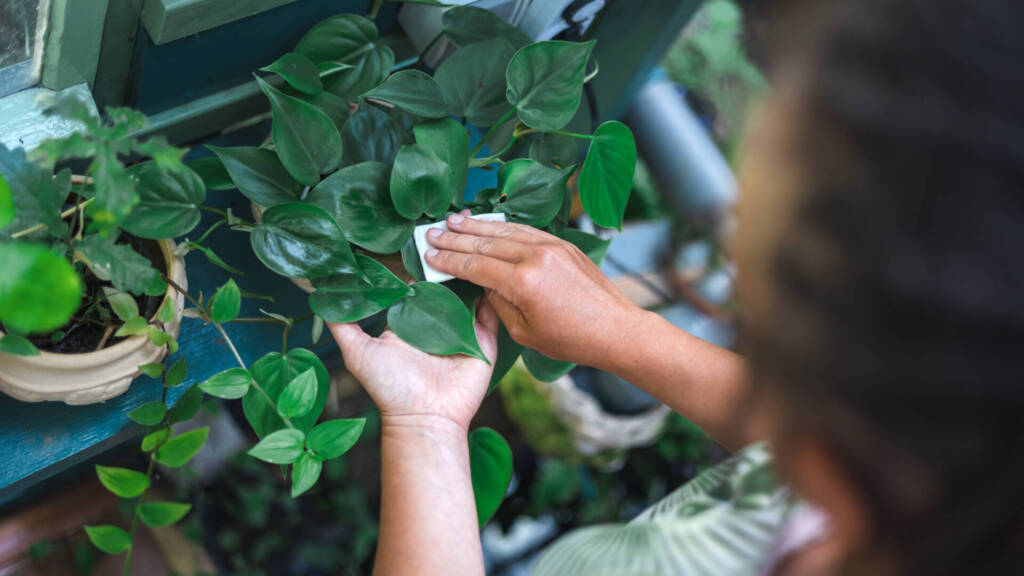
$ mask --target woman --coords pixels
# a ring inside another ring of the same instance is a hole
[[[449,218],[450,231],[431,238],[430,264],[488,289],[478,311],[478,338],[492,360],[499,316],[516,340],[549,356],[606,369],[646,389],[732,450],[764,438],[772,441],[777,472],[810,507],[790,516],[775,547],[763,554],[764,573],[952,574],[1020,573],[1024,566],[1024,268],[1024,67],[1024,4],[1016,0],[842,0],[804,3],[782,20],[771,96],[748,140],[737,246],[746,359],[698,340],[630,304],[576,248],[542,232],[514,225]],[[383,500],[378,574],[483,574],[465,434],[486,390],[490,368],[478,359],[431,357],[387,334],[371,339],[352,324],[331,327],[350,368],[380,406],[383,425]],[[638,557],[614,567],[589,566],[587,573],[674,573],[670,568]],[[560,560],[593,539],[586,530],[555,548]],[[609,552],[593,546],[570,567]],[[652,551],[667,530],[645,535]]]

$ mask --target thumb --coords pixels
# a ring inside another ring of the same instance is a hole
[[[373,339],[364,332],[358,324],[353,322],[340,324],[326,323],[334,339],[340,348],[346,367],[354,374],[358,373],[364,355],[368,346]]]
[[[511,332],[513,327],[525,328],[527,324],[525,317],[520,309],[513,304],[507,299],[496,291],[492,290],[487,290],[485,294],[486,299],[507,329]]]

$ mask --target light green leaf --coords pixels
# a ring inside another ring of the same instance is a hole
[[[290,52],[283,55],[273,63],[259,70],[275,73],[279,75],[290,85],[301,92],[314,96],[322,92],[323,87],[316,64],[303,54]]]
[[[273,117],[272,128],[272,137],[275,149],[281,161],[291,176],[304,185],[313,186],[320,182],[320,174],[336,169],[342,157],[342,143],[339,132],[330,117],[316,107],[297,98],[285,94],[257,77],[258,83],[270,102]]]
[[[502,436],[490,428],[477,428],[469,434],[469,444],[471,477],[478,517],[479,526],[483,527],[498,509],[507,491],[512,475],[512,451]]]
[[[342,165],[346,167],[368,161],[380,162],[390,166],[394,162],[399,150],[403,145],[411,142],[408,132],[388,113],[364,101],[358,107],[355,113],[344,125],[341,132],[344,153]]]
[[[118,290],[139,295],[145,294],[148,287],[160,278],[160,274],[148,259],[137,252],[128,244],[117,244],[112,237],[105,238],[97,234],[91,234],[83,237],[76,247],[77,254],[85,260],[93,274],[102,280],[108,280]]]
[[[188,167],[183,165],[173,169],[162,168],[154,162],[148,162],[131,167],[128,171],[133,178],[137,179],[138,203],[124,220],[122,227],[135,236],[152,239],[171,239],[188,233],[199,223],[201,216],[199,207],[205,202],[206,191],[202,178]]]
[[[369,257],[360,254],[355,257],[368,279],[364,280],[353,275],[337,275],[316,279],[312,282],[318,290],[309,296],[309,307],[320,317],[330,322],[343,323],[361,320],[387,308],[396,302],[412,294],[412,289],[381,264]]]
[[[166,405],[162,402],[156,401],[146,403],[131,411],[128,415],[129,419],[141,425],[148,426],[154,426],[160,423],[163,419],[167,411]]]
[[[354,255],[342,231],[328,213],[315,206],[297,203],[276,205],[263,213],[262,223],[251,232],[251,245],[258,258],[271,270],[286,277],[297,278],[313,278],[340,273],[362,274],[356,263]]]
[[[240,367],[236,367],[221,372],[211,377],[199,385],[200,389],[206,393],[219,398],[226,399],[237,399],[242,397],[249,391],[252,379],[252,377],[249,371]]]
[[[574,166],[560,170],[546,166],[532,159],[516,159],[505,164],[499,169],[498,178],[499,193],[506,196],[505,200],[495,207],[497,211],[506,213],[516,220],[537,227],[544,227],[551,223],[565,202],[567,183],[573,172]]]
[[[165,387],[174,387],[183,383],[187,375],[187,366],[185,358],[179,358],[175,363],[170,366],[167,370],[165,378]]]
[[[459,6],[445,12],[442,18],[445,35],[457,46],[462,47],[497,38],[505,38],[513,47],[518,49],[531,43],[531,38],[499,17],[489,10],[471,6]]]
[[[127,293],[123,292],[119,292],[110,288],[104,287],[104,291],[111,308],[114,312],[123,322],[139,316],[139,310],[138,305],[134,297]]]
[[[163,427],[152,432],[144,436],[141,443],[141,450],[144,452],[149,452],[155,449],[164,443],[172,435],[172,429],[169,427]]]
[[[511,107],[506,98],[506,71],[508,64],[515,52],[515,48],[505,39],[499,37],[473,44],[472,48],[459,50],[444,60],[438,68],[434,77],[439,86],[452,115],[464,117],[472,124],[481,127],[493,126]]]
[[[392,169],[390,181],[390,192],[396,209],[403,217],[414,220],[425,214],[433,218],[439,218],[444,215],[452,200],[449,183],[450,177],[448,168],[444,161],[430,149],[418,144],[404,145],[399,152]]]
[[[79,307],[83,291],[82,283],[67,260],[43,246],[24,243],[0,243],[0,260],[3,264],[3,272],[0,276],[0,320],[8,330],[20,333],[43,332],[55,329],[65,324]]]
[[[149,333],[151,328],[145,319],[139,316],[126,320],[124,324],[115,331],[115,336],[122,337],[145,334]]]
[[[547,166],[555,168],[563,168],[577,163],[579,152],[577,139],[566,135],[550,133],[544,133],[530,144],[529,157]]]
[[[336,419],[327,421],[318,425],[309,432],[307,439],[307,445],[312,450],[322,459],[327,460],[339,457],[348,451],[358,441],[366,422],[365,418],[357,419]]]
[[[156,451],[155,460],[160,463],[171,468],[183,466],[195,456],[206,442],[209,432],[208,426],[180,434],[169,439]]]
[[[87,525],[84,528],[89,539],[100,550],[108,554],[116,555],[121,554],[128,550],[131,546],[131,538],[126,531],[118,527],[110,525],[93,526]]]
[[[346,64],[353,68],[339,70],[323,78],[325,90],[347,100],[352,100],[376,86],[387,76],[394,64],[394,54],[390,48],[378,41],[378,31],[373,22],[362,16],[351,14],[341,14],[322,21],[312,28],[297,45],[294,51],[305,55],[319,65],[326,62]]]
[[[275,352],[266,355],[251,366],[250,370],[254,378],[260,385],[272,401],[276,403],[281,392],[293,378],[311,368],[315,368],[318,387],[316,402],[313,409],[306,415],[292,420],[293,425],[305,432],[311,429],[321,414],[325,405],[330,387],[330,380],[328,372],[317,356],[308,350],[299,348],[289,351],[287,355]],[[256,433],[261,438],[276,430],[283,428],[284,424],[276,412],[275,406],[271,404],[256,389],[251,389],[243,399],[243,409],[247,419]]]
[[[430,354],[445,355],[466,354],[487,361],[477,341],[472,315],[460,299],[450,290],[439,284],[419,282],[412,286],[413,295],[396,303],[388,311],[388,325],[397,336],[413,346]]]
[[[451,119],[446,119],[435,122],[415,125],[413,129],[417,144],[429,149],[445,163],[448,169],[448,187],[452,204],[459,207],[463,206],[469,165],[469,141],[466,129],[457,122]]]
[[[35,356],[40,354],[39,350],[27,339],[19,335],[13,334],[4,334],[0,339],[0,352],[16,356]]]
[[[152,326],[149,326],[146,332],[151,342],[158,347],[166,345],[168,348],[168,353],[173,354],[177,352],[178,348],[178,344],[174,337],[167,333]],[[126,328],[128,324],[127,322],[123,328]]]
[[[210,316],[212,321],[220,323],[228,322],[236,318],[240,310],[241,302],[241,293],[234,279],[229,279],[225,284],[218,288],[210,303]]]
[[[306,492],[316,483],[320,476],[322,468],[322,461],[313,456],[308,453],[304,453],[293,463],[291,497],[295,498]]]
[[[93,179],[92,185],[94,202],[90,209],[94,226],[98,227],[102,233],[106,234],[112,231],[115,224],[123,222],[139,201],[139,195],[137,189],[137,181],[124,166],[118,157],[117,149],[109,144],[96,147],[95,155],[90,167]]]
[[[136,498],[147,490],[150,484],[150,480],[145,474],[131,469],[116,467],[96,466],[95,469],[99,480],[104,487],[116,496],[123,498]]]
[[[301,430],[286,428],[269,434],[247,452],[250,456],[274,464],[289,464],[296,461],[303,453],[305,435]]]
[[[627,202],[631,191],[637,158],[636,146],[632,132],[623,123],[612,121],[603,124],[595,131],[594,137],[579,176],[579,196],[584,209],[597,225],[606,227],[620,229]]]
[[[8,149],[0,143],[0,171],[10,191],[13,203],[13,219],[0,235],[18,232],[43,223],[45,230],[27,235],[26,239],[41,239],[47,236],[66,238],[69,234],[67,225],[59,218],[62,207],[70,191],[71,186],[69,170],[64,170],[55,177],[51,170],[47,170],[28,159],[23,148]]]
[[[303,416],[309,413],[314,406],[318,390],[318,383],[314,367],[309,369],[295,377],[282,391],[278,399],[278,410],[283,417],[288,418]]]
[[[416,70],[402,70],[391,75],[381,85],[366,93],[365,97],[387,102],[413,115],[425,118],[446,118],[449,114],[449,109],[442,95],[440,86],[429,74]]]
[[[1,172],[0,175],[0,229],[4,228],[14,220],[15,208],[10,186]]]
[[[299,201],[304,186],[294,179],[278,158],[278,154],[272,150],[250,147],[217,147],[206,145],[223,164],[235,187],[251,201],[265,208],[269,208],[278,204]]]
[[[145,502],[140,505],[138,510],[139,518],[146,526],[155,527],[161,527],[170,525],[175,523],[182,519],[191,509],[191,505],[182,503],[170,502]]]
[[[595,42],[578,43],[559,41],[548,41],[535,43],[520,49],[511,60],[506,73],[507,89],[507,100],[517,108],[521,121],[532,128],[543,131],[552,131],[561,129],[573,118],[580,104],[586,67]]]
[[[313,344],[317,344],[322,335],[323,330],[325,326],[323,318],[320,316],[315,316],[312,320],[311,333],[311,340]]]
[[[176,313],[175,308],[175,300],[167,297],[162,303],[157,313],[156,317],[159,322],[169,323],[173,321]]]
[[[148,364],[139,365],[138,368],[142,373],[152,378],[159,378],[162,376],[164,369],[164,365],[161,363],[146,363]]]

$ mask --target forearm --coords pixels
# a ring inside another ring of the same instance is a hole
[[[396,421],[385,418],[382,427],[382,498],[380,535],[376,559],[375,574],[379,576],[411,575],[420,576],[445,575],[459,576],[484,575],[484,568],[470,470],[467,431],[452,422],[434,417],[404,417]]]

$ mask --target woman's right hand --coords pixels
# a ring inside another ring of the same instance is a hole
[[[540,230],[519,224],[473,220],[464,214],[450,215],[447,221],[449,231],[434,229],[428,232],[428,242],[435,247],[426,253],[426,260],[434,268],[484,287],[488,299],[514,340],[551,358],[600,367],[608,365],[628,328],[642,316],[642,311],[626,298],[586,255],[572,244]]]

